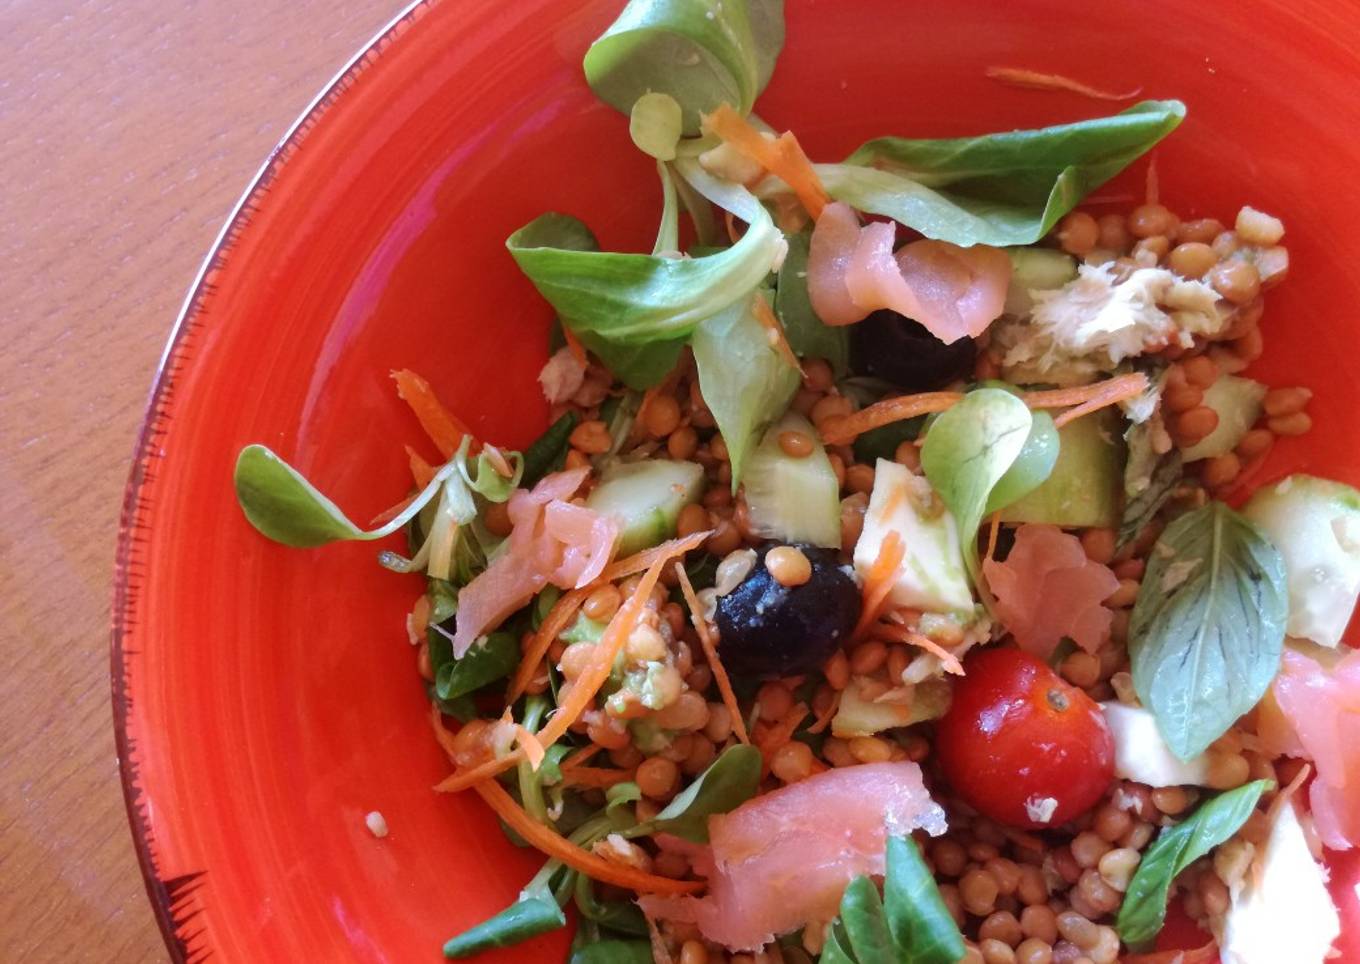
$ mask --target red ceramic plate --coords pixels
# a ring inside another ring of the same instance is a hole
[[[517,447],[542,428],[546,409],[535,384],[548,312],[502,248],[506,235],[545,209],[582,215],[611,249],[650,246],[659,200],[652,164],[631,147],[625,119],[595,100],[581,78],[580,57],[622,0],[445,0],[414,5],[345,70],[271,157],[213,251],[174,332],[154,394],[125,503],[113,640],[114,707],[128,807],[152,901],[175,959],[433,961],[444,938],[505,905],[538,862],[510,846],[475,798],[429,792],[448,767],[431,738],[403,618],[417,587],[376,567],[371,545],[298,552],[265,542],[241,518],[229,481],[236,451],[254,440],[271,445],[362,519],[395,502],[407,486],[401,443],[426,444],[386,377],[397,366],[419,369],[482,437]],[[1077,119],[1109,108],[1071,95],[1017,91],[984,80],[983,67],[1000,64],[1063,72],[1105,87],[1186,100],[1190,118],[1157,154],[1164,198],[1181,214],[1229,217],[1246,201],[1285,216],[1295,271],[1268,310],[1266,379],[1316,387],[1314,434],[1279,446],[1266,472],[1307,469],[1360,484],[1360,447],[1352,444],[1360,387],[1349,358],[1360,336],[1360,204],[1349,187],[1360,164],[1359,7],[1321,2],[1248,0],[1229,6],[1154,0],[1112,3],[789,0],[788,45],[760,112],[778,126],[794,126],[813,157],[836,158],[871,134],[951,135]],[[562,959],[562,934],[499,955],[498,960]],[[1351,935],[1358,930],[1353,866],[1336,873]],[[392,835],[375,840],[362,820],[374,808],[385,813]]]

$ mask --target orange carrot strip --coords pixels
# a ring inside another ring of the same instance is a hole
[[[772,345],[785,361],[802,376],[803,371],[799,362],[788,341],[781,322],[761,293],[757,292],[753,302],[753,315],[766,331]]]
[[[571,787],[607,788],[623,782],[632,781],[635,776],[635,770],[589,767],[580,766],[563,770],[562,786]]]
[[[408,445],[404,447],[408,457],[408,461],[415,485],[417,489],[424,489],[434,478],[436,471],[414,448]]]
[[[1088,397],[1054,418],[1055,427],[1060,428],[1076,419],[1105,407],[1136,396],[1146,391],[1148,384],[1146,376],[1141,373],[1131,373],[1087,386]],[[1031,408],[1037,407],[1028,394],[1025,399]],[[1039,392],[1030,394],[1037,395],[1056,394]]]
[[[884,399],[854,414],[827,419],[823,424],[822,436],[825,442],[832,445],[849,444],[859,435],[884,425],[926,414],[944,411],[963,398],[963,394],[955,392],[930,392]]]
[[[564,771],[571,768],[580,766],[600,752],[604,748],[598,744],[592,743],[573,752],[563,759],[560,768]]]
[[[494,781],[487,781],[476,785],[475,789],[505,823],[527,841],[548,856],[555,858],[596,880],[644,893],[669,894],[677,895],[693,893],[704,888],[702,881],[676,881],[608,861],[574,844],[553,830],[533,818],[518,805],[506,790]]]
[[[1100,398],[1107,394],[1129,397],[1147,389],[1148,383],[1145,375],[1138,373],[1130,373],[1088,385],[1023,393],[1021,397],[1031,409],[1047,409],[1081,405],[1093,399]]]
[[[431,719],[436,739],[450,760],[456,763],[456,748],[454,744],[454,734],[444,725],[443,716],[436,703],[431,703]]]
[[[704,126],[743,153],[760,164],[768,171],[788,183],[815,221],[831,199],[793,133],[786,132],[774,140],[769,140],[727,104],[723,104],[702,119]]]
[[[686,537],[675,539],[614,562],[605,568],[597,582],[612,582],[646,570],[659,558],[664,560],[680,555],[697,548],[713,534],[711,530],[705,530]]]
[[[992,514],[990,522],[987,547],[985,557],[988,561],[994,558],[998,543],[1001,518],[1001,514],[999,510]]]
[[[592,703],[597,693],[608,679],[616,657],[637,625],[645,604],[658,580],[663,566],[675,552],[676,541],[662,545],[672,546],[670,555],[659,555],[643,575],[635,592],[620,608],[611,620],[596,648],[590,665],[574,682],[566,699],[558,708],[537,736],[540,745],[546,748],[559,740]]]
[[[574,333],[567,325],[563,324],[561,328],[565,344],[574,360],[583,368],[588,367],[589,362],[585,348]]]
[[[814,722],[809,728],[808,733],[815,734],[823,732],[830,724],[838,711],[841,699],[841,691],[836,691],[823,712],[817,715]]]
[[[513,476],[514,472],[500,449],[488,443],[484,443],[482,448],[493,468],[501,477],[507,479]]]
[[[923,634],[916,632],[909,631],[905,641],[913,645],[923,649],[939,658],[944,669],[948,672],[955,675],[965,675],[964,669],[956,656]]]
[[[425,637],[428,630],[431,607],[429,596],[423,592],[415,602],[407,622],[408,634],[413,645],[418,645]]]
[[[523,749],[516,749],[503,757],[490,760],[468,769],[460,769],[433,787],[437,792],[446,793],[458,792],[493,778],[517,765],[526,757]]]
[[[399,397],[407,403],[420,422],[423,428],[446,459],[454,457],[464,437],[470,434],[469,430],[441,404],[424,378],[406,369],[391,372],[391,376],[396,382]]]
[[[1099,100],[1112,101],[1120,101],[1133,99],[1143,92],[1141,86],[1125,93],[1118,93],[1099,89],[1073,79],[1060,75],[1019,68],[993,66],[985,69],[984,73],[990,79],[1009,85],[1028,89],[1043,90],[1064,91]]]
[[[898,532],[894,529],[889,532],[882,542],[877,556],[865,578],[863,590],[864,596],[863,609],[851,637],[858,640],[877,619],[892,587],[897,570],[905,556],[905,547]]]
[[[675,568],[682,593],[690,610],[691,622],[695,629],[724,704],[730,715],[733,729],[741,743],[750,744],[751,740],[727,671],[721,661],[698,599],[683,565],[677,563]]]
[[[542,746],[522,724],[515,724],[516,741],[519,747],[524,751],[525,757],[530,763],[536,771],[541,765],[545,757],[545,752]]]
[[[533,679],[557,636],[566,629],[593,588],[589,586],[569,591],[560,597],[548,613],[523,656],[507,689],[507,702],[512,703],[519,698]]]

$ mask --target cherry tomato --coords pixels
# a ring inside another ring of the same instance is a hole
[[[1114,745],[1100,708],[1083,691],[1068,684],[1040,660],[1015,648],[988,648],[974,653],[965,662],[966,675],[955,684],[951,708],[938,723],[935,752],[944,775],[960,798],[984,815],[1010,826],[1035,829],[1059,825],[1085,812],[1100,800],[1113,779]]]

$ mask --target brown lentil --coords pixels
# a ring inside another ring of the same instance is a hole
[[[1151,794],[1153,803],[1163,814],[1175,815],[1184,811],[1190,802],[1185,791],[1179,787],[1163,787],[1152,789]]]
[[[1108,802],[1100,807],[1095,813],[1091,828],[1104,840],[1109,843],[1113,843],[1119,840],[1132,824],[1133,819],[1127,812]]]
[[[771,760],[771,771],[778,779],[787,784],[793,783],[806,778],[812,774],[814,758],[811,748],[806,744],[795,740],[784,745],[775,751]]]
[[[1026,938],[1016,949],[1016,958],[1017,964],[1052,964],[1052,948],[1047,942],[1034,938]]]
[[[792,694],[788,688],[778,681],[764,683],[757,692],[756,701],[759,712],[759,718],[768,722],[775,722],[784,718],[791,710],[794,702]]]
[[[725,556],[739,547],[742,541],[742,537],[733,523],[725,519],[720,519],[714,527],[714,533],[705,543],[706,552],[720,557]]]
[[[1111,251],[1117,254],[1122,254],[1128,247],[1130,240],[1125,220],[1121,215],[1111,213],[1101,216],[1097,222],[1099,230],[1098,244],[1099,248]]]
[[[485,524],[488,530],[494,535],[502,537],[509,535],[512,529],[512,524],[509,516],[507,503],[496,503],[492,502],[487,505],[483,518]]]
[[[1260,357],[1264,350],[1264,339],[1262,334],[1258,329],[1252,328],[1232,343],[1232,351],[1239,357],[1247,361],[1253,361]]]
[[[1161,204],[1144,204],[1135,208],[1128,218],[1128,230],[1134,237],[1147,238],[1159,235],[1173,235],[1179,226],[1179,220],[1171,211]]]
[[[679,427],[681,419],[680,405],[672,395],[657,395],[649,400],[641,414],[641,421],[644,429],[652,438],[663,438],[669,435]]]
[[[704,945],[699,940],[687,940],[681,947],[678,964],[709,964],[709,954]]]
[[[1210,243],[1213,249],[1220,259],[1227,259],[1241,247],[1241,241],[1233,230],[1225,230],[1216,235]]]
[[[848,685],[850,674],[850,668],[848,660],[843,651],[838,651],[831,656],[823,667],[823,674],[827,682],[835,690],[842,690]]]
[[[1107,606],[1117,609],[1131,607],[1137,599],[1141,584],[1137,579],[1124,578],[1119,580],[1119,587],[1104,601]]]
[[[1254,264],[1239,260],[1222,261],[1208,272],[1205,279],[1222,297],[1235,304],[1244,304],[1251,301],[1259,295],[1261,286],[1259,274]]]
[[[608,750],[617,750],[631,745],[632,738],[628,730],[622,727],[617,727],[608,722],[601,720],[591,720],[587,725],[587,734],[592,742],[596,743]],[[561,688],[559,688],[559,699],[565,699],[561,695]]]
[[[985,916],[992,913],[999,892],[996,879],[983,868],[975,868],[965,873],[959,884],[960,898],[965,909],[974,916]]]
[[[1171,248],[1170,240],[1166,236],[1159,235],[1139,240],[1135,245],[1132,254],[1133,258],[1141,264],[1148,267],[1154,267],[1161,260],[1167,256]]]
[[[992,844],[975,840],[965,848],[970,860],[979,864],[984,864],[998,857],[1000,852],[998,847]]]
[[[1027,907],[1021,912],[1020,921],[1022,932],[1029,938],[1035,939],[1051,944],[1058,938],[1058,931],[1055,912],[1045,903],[1036,903]]]
[[[1248,431],[1242,438],[1235,450],[1241,459],[1250,460],[1264,454],[1273,446],[1275,436],[1267,429],[1258,428]]]
[[[1241,461],[1235,453],[1230,452],[1223,455],[1206,459],[1201,470],[1201,477],[1204,485],[1212,489],[1220,488],[1227,485],[1236,479],[1242,470]]]
[[[1180,413],[1189,411],[1202,405],[1204,398],[1204,391],[1195,385],[1185,384],[1178,386],[1168,386],[1163,396],[1163,402],[1167,410],[1173,413]]]
[[[812,571],[811,562],[801,550],[793,546],[779,546],[769,550],[765,559],[765,566],[775,581],[786,587],[795,587],[803,585],[809,581]]]
[[[1062,676],[1074,685],[1085,689],[1095,684],[1099,680],[1100,663],[1099,659],[1091,654],[1080,650],[1076,650],[1063,660],[1061,667]]]
[[[1009,945],[999,940],[993,939],[986,939],[980,943],[979,948],[984,964],[1013,964],[1016,960],[1014,949]]]
[[[880,641],[872,640],[860,644],[851,651],[849,658],[850,671],[857,675],[872,675],[885,665],[888,653],[886,645]]]
[[[606,622],[611,619],[618,609],[622,600],[621,594],[618,588],[611,584],[606,584],[592,591],[582,604],[582,611],[588,618],[597,622]]]
[[[1046,902],[1049,896],[1048,889],[1041,869],[1033,864],[1025,864],[1020,867],[1020,878],[1016,890],[1016,894],[1022,903],[1027,906],[1042,904]]]
[[[1264,396],[1263,407],[1266,415],[1271,417],[1287,415],[1302,411],[1311,399],[1313,394],[1311,390],[1302,387],[1272,389]]]
[[[1168,267],[1177,274],[1188,279],[1200,279],[1218,263],[1218,258],[1214,251],[1208,244],[1196,241],[1180,243],[1168,254]]]
[[[653,720],[664,729],[688,733],[702,729],[707,725],[709,718],[709,706],[701,694],[688,689],[679,695],[676,700],[654,714]]]
[[[601,420],[591,420],[580,423],[572,432],[569,438],[570,444],[576,449],[588,454],[603,454],[610,449],[612,442],[607,425]]]
[[[850,754],[861,763],[869,763],[886,762],[891,758],[892,748],[887,741],[875,736],[853,737],[848,743]]]
[[[687,460],[693,457],[698,447],[698,439],[697,434],[691,426],[680,426],[670,434],[667,440],[667,453],[674,460]]]
[[[1155,829],[1151,823],[1141,821],[1134,824],[1119,842],[1122,847],[1141,851],[1151,840]]]
[[[1311,418],[1306,412],[1296,412],[1296,413],[1268,419],[1266,424],[1269,430],[1277,436],[1297,436],[1305,434],[1311,430],[1312,424]]]
[[[804,359],[802,364],[803,374],[803,385],[810,390],[824,393],[830,390],[834,383],[834,377],[831,367],[827,361],[819,358]]]
[[[683,537],[707,530],[710,526],[709,512],[702,504],[692,503],[681,509],[677,519],[677,535]]]
[[[863,464],[853,464],[846,469],[845,487],[852,492],[867,494],[871,493],[874,485],[875,471],[873,467]]]
[[[1110,851],[1101,857],[1097,868],[1104,881],[1113,889],[1120,892],[1125,891],[1129,882],[1141,859],[1139,852],[1131,848],[1120,847]]]
[[[1100,239],[1100,228],[1094,217],[1088,213],[1080,211],[1074,211],[1065,216],[1060,222],[1055,235],[1062,250],[1079,258],[1084,257],[1092,251]]]
[[[1084,550],[1089,560],[1105,565],[1113,559],[1115,551],[1116,534],[1113,529],[1095,527],[1082,530],[1080,538]]]
[[[658,756],[644,760],[638,767],[634,777],[639,789],[645,796],[658,801],[668,800],[675,794],[679,781],[679,770],[676,763],[663,757]]]
[[[1020,879],[1020,866],[1013,861],[1003,857],[997,856],[986,861],[985,868],[997,882],[999,895],[1008,896],[1016,893]]]
[[[1204,218],[1181,222],[1176,234],[1177,240],[1181,242],[1210,242],[1224,230],[1224,226],[1220,221],[1210,218]]]
[[[836,767],[842,767],[855,765],[859,762],[851,753],[845,740],[834,737],[829,737],[823,742],[822,755],[825,760]]]
[[[965,921],[964,910],[958,886],[951,884],[941,884],[938,889],[943,902],[958,926],[962,927]]]
[[[787,430],[779,433],[778,438],[778,444],[784,453],[795,458],[804,458],[812,454],[814,447],[813,439],[803,432],[794,430]]]
[[[1247,782],[1251,768],[1246,758],[1239,753],[1225,753],[1212,751],[1207,754],[1207,766],[1206,783],[1209,788],[1217,790],[1233,789]]]
[[[1191,445],[1203,440],[1218,427],[1218,412],[1207,406],[1201,406],[1176,415],[1171,421],[1170,428],[1177,442],[1186,446]]]
[[[815,426],[821,426],[827,419],[849,415],[853,410],[853,405],[850,399],[841,395],[827,395],[819,400],[813,407],[810,413],[810,417]]]
[[[1103,855],[1111,849],[1110,844],[1098,834],[1088,830],[1077,834],[1070,844],[1072,854],[1078,865],[1083,868],[1091,868],[1096,866]]]
[[[956,840],[946,837],[934,841],[931,845],[929,853],[936,873],[953,878],[960,876],[964,871],[967,865],[967,855],[963,847]]]

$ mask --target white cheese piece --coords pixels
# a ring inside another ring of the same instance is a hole
[[[1314,860],[1292,804],[1282,807],[1264,847],[1263,862],[1259,875],[1249,870],[1225,918],[1220,944],[1224,964],[1322,964],[1340,932],[1340,922],[1326,886],[1326,871]]]
[[[1119,282],[1110,265],[1081,265],[1077,278],[1056,291],[1034,291],[1034,306],[1028,320],[998,325],[993,340],[1004,349],[1002,367],[1008,378],[1071,384],[1088,380],[1099,372],[1111,372],[1124,360],[1174,344],[1191,347],[1195,335],[1210,336],[1220,333],[1228,323],[1228,312],[1220,308],[1217,291],[1200,281],[1186,280],[1163,268],[1139,268]]]
[[[1050,821],[1057,807],[1057,799],[1052,797],[1040,797],[1032,794],[1024,803],[1027,816],[1036,823],[1045,824]]]
[[[896,531],[906,550],[889,598],[894,607],[909,607],[929,612],[973,611],[974,603],[955,522],[923,477],[914,474],[902,464],[879,459],[876,466],[875,483],[866,513],[862,533],[855,547],[853,560],[856,571],[863,579],[872,567],[889,532]]]
[[[1100,704],[1114,742],[1116,776],[1156,788],[1187,785],[1205,785],[1208,769],[1207,758],[1202,754],[1183,762],[1172,752],[1158,730],[1154,716],[1149,710],[1112,701]]]

